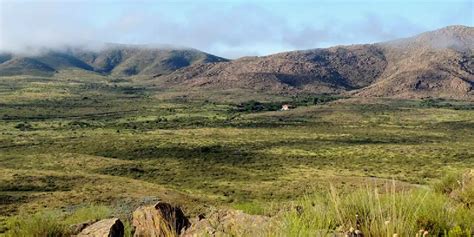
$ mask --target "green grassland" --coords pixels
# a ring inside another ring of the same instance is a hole
[[[263,93],[203,91],[182,92],[162,91],[148,82],[143,84],[131,79],[109,78],[94,74],[88,75],[78,72],[70,72],[51,77],[0,77],[0,214],[4,220],[22,213],[34,213],[48,208],[68,212],[91,204],[110,206],[117,215],[125,215],[139,205],[165,199],[183,206],[188,214],[197,214],[212,206],[226,206],[258,214],[274,212],[283,203],[289,203],[315,193],[322,193],[331,185],[344,192],[363,186],[383,186],[388,182],[396,182],[398,187],[429,189],[429,185],[436,182],[446,173],[463,171],[474,167],[474,104],[470,102],[438,100],[406,100],[345,98],[326,95],[274,96]],[[297,106],[289,111],[272,111],[287,102]]]

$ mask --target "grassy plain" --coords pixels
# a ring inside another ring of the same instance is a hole
[[[401,188],[430,189],[429,185],[439,180],[445,173],[465,171],[474,167],[474,107],[472,103],[459,101],[340,98],[332,101],[313,100],[317,95],[294,97],[241,92],[237,98],[232,98],[232,92],[189,92],[187,96],[176,92],[162,91],[157,87],[138,83],[132,80],[102,77],[97,75],[84,75],[79,72],[69,72],[55,77],[0,77],[0,214],[4,221],[15,215],[53,209],[66,213],[92,204],[109,206],[116,215],[125,215],[141,204],[163,199],[182,205],[187,213],[194,214],[204,212],[211,206],[225,206],[240,209],[253,214],[270,214],[277,211],[283,204],[298,200],[308,194],[324,192],[330,184],[342,192],[349,192],[361,186],[383,186],[392,180]],[[239,103],[252,100],[268,104],[288,102],[299,105],[290,111],[275,111],[240,109]],[[8,228],[0,224],[0,233]]]

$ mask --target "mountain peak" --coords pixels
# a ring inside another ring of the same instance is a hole
[[[422,33],[413,37],[396,40],[387,42],[381,44],[388,46],[422,49],[428,48],[437,49],[453,49],[459,51],[474,51],[474,27],[465,26],[461,25],[452,25],[435,30]]]
[[[473,27],[461,25],[451,25],[439,29],[434,31],[439,31],[454,32],[458,32],[460,33],[465,32],[471,30],[471,32],[474,27]]]

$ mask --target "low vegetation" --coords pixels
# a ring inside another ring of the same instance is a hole
[[[178,204],[190,215],[204,213],[211,207],[232,207],[253,214],[277,215],[283,208],[298,205],[303,207],[303,213],[289,212],[283,215],[281,233],[305,234],[325,226],[327,230],[356,228],[355,214],[359,215],[361,231],[377,236],[384,230],[401,235],[424,228],[434,234],[466,233],[473,228],[467,221],[472,220],[473,188],[458,189],[459,173],[474,167],[474,111],[469,101],[439,101],[380,99],[341,98],[328,95],[310,95],[297,98],[285,95],[275,96],[243,92],[234,102],[221,92],[207,91],[205,96],[192,91],[188,97],[137,84],[129,80],[113,80],[107,77],[76,74],[54,77],[0,77],[0,232],[21,235],[20,226],[34,226],[41,221],[47,233],[64,233],[64,226],[89,218],[89,214],[74,214],[77,207],[91,205],[105,206],[111,211],[103,215],[126,216],[138,206],[163,200]],[[397,191],[384,188],[384,184],[395,180]],[[294,108],[287,111],[279,111],[283,103],[293,104]],[[360,183],[368,183],[371,187],[359,189]],[[322,210],[329,214],[312,217]],[[34,215],[34,218],[20,218],[25,215]],[[445,172],[456,174],[444,177]],[[392,207],[393,199],[398,206]],[[262,105],[265,109],[254,109]]]
[[[278,208],[272,207],[263,208],[259,211],[271,213],[272,220],[268,227],[260,230],[260,236],[331,236],[338,233],[347,233],[359,231],[367,236],[413,236],[417,233],[420,237],[427,234],[431,236],[471,236],[474,226],[474,212],[471,208],[472,198],[460,199],[450,194],[469,195],[474,189],[474,174],[472,170],[464,173],[449,174],[434,184],[432,188],[413,188],[406,189],[398,187],[394,181],[386,183],[379,187],[372,187],[367,183],[365,187],[360,187],[349,190],[340,190],[331,185],[325,191],[311,192],[296,201],[284,204]],[[28,214],[22,214],[9,218],[6,223],[9,231],[6,236],[68,236],[74,228],[74,224],[106,218],[112,216],[112,211],[109,207],[92,205],[75,209],[69,212],[62,212],[58,210],[43,210],[32,215]],[[126,215],[121,219],[125,220],[126,236],[132,236],[130,215]],[[234,229],[235,233],[245,233],[244,230]]]
[[[326,95],[322,95],[310,96],[309,95],[305,96],[292,96],[291,100],[275,102],[261,102],[254,100],[247,101],[239,104],[232,108],[229,112],[255,112],[272,111],[276,111],[281,110],[283,105],[287,105],[293,109],[297,107],[314,105],[323,104],[336,100],[343,98],[344,97],[333,95]]]
[[[343,193],[332,187],[326,192],[309,195],[299,202],[294,210],[285,214],[281,221],[280,230],[284,236],[311,236],[315,233],[319,233],[324,236],[339,232],[361,231],[365,236],[393,236],[397,234],[401,236],[423,236],[425,232],[432,236],[471,236],[474,226],[474,212],[462,202],[453,199],[441,193],[427,189],[396,190],[395,184],[390,187],[386,186],[386,190],[374,188],[361,188],[348,193]],[[462,187],[473,191],[474,182],[470,181],[470,187]]]
[[[52,237],[59,236],[69,236],[72,230],[72,225],[93,220],[98,220],[111,216],[112,210],[105,206],[89,205],[91,206],[82,207],[70,212],[62,212],[59,210],[48,210],[46,209],[33,214],[25,213],[21,213],[16,216],[7,219],[6,224],[7,228],[11,231],[7,232],[7,236],[52,236]]]

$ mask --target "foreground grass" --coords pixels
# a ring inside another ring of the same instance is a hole
[[[392,236],[396,233],[400,236],[413,236],[421,230],[429,232],[430,236],[450,235],[448,236],[471,236],[474,220],[474,212],[442,195],[428,190],[416,190],[400,192],[388,192],[382,193],[376,189],[357,190],[349,194],[342,194],[332,189],[329,194],[309,196],[299,203],[302,212],[295,211],[285,214],[281,230],[283,236],[312,236],[317,232],[323,236],[342,231],[347,232],[352,228],[359,230],[367,236]]]
[[[414,188],[406,190],[396,186],[395,181],[382,188],[364,187],[345,192],[335,189],[333,185],[325,192],[314,193],[306,196],[301,200],[295,203],[292,211],[284,213],[277,223],[279,227],[270,231],[276,231],[285,236],[313,236],[317,235],[324,236],[342,232],[346,233],[352,230],[359,230],[366,236],[409,236],[422,235],[427,233],[431,236],[472,236],[474,232],[474,211],[472,207],[474,199],[472,195],[474,191],[474,169],[463,173],[450,173],[434,183],[432,187]]]
[[[286,204],[279,208],[279,212],[273,215],[270,224],[256,232],[261,236],[333,236],[338,234],[361,231],[365,236],[428,236],[468,237],[474,235],[474,212],[471,205],[473,201],[470,196],[474,190],[474,171],[469,171],[463,174],[450,174],[434,184],[433,188],[414,188],[406,189],[396,186],[396,182],[388,183],[382,188],[370,186],[362,187],[351,190],[341,191],[330,185],[326,192],[309,193],[298,201]],[[31,215],[22,214],[8,219],[7,223],[9,230],[6,235],[14,237],[19,236],[67,236],[71,234],[71,225],[91,220],[110,217],[113,212],[109,207],[101,206],[90,206],[77,209],[67,213],[54,210],[44,210]],[[245,229],[235,229],[228,236],[248,236],[241,233],[249,233],[249,227],[239,226]],[[126,216],[121,219],[125,222],[127,236],[133,235],[129,220]]]
[[[72,229],[71,225],[93,220],[98,220],[110,217],[112,211],[109,207],[103,206],[92,205],[76,209],[69,213],[58,210],[44,210],[34,213],[35,214],[21,213],[14,217],[9,218],[6,224],[9,230],[5,236],[36,236],[34,237],[47,236],[55,237],[64,236],[70,236]]]

